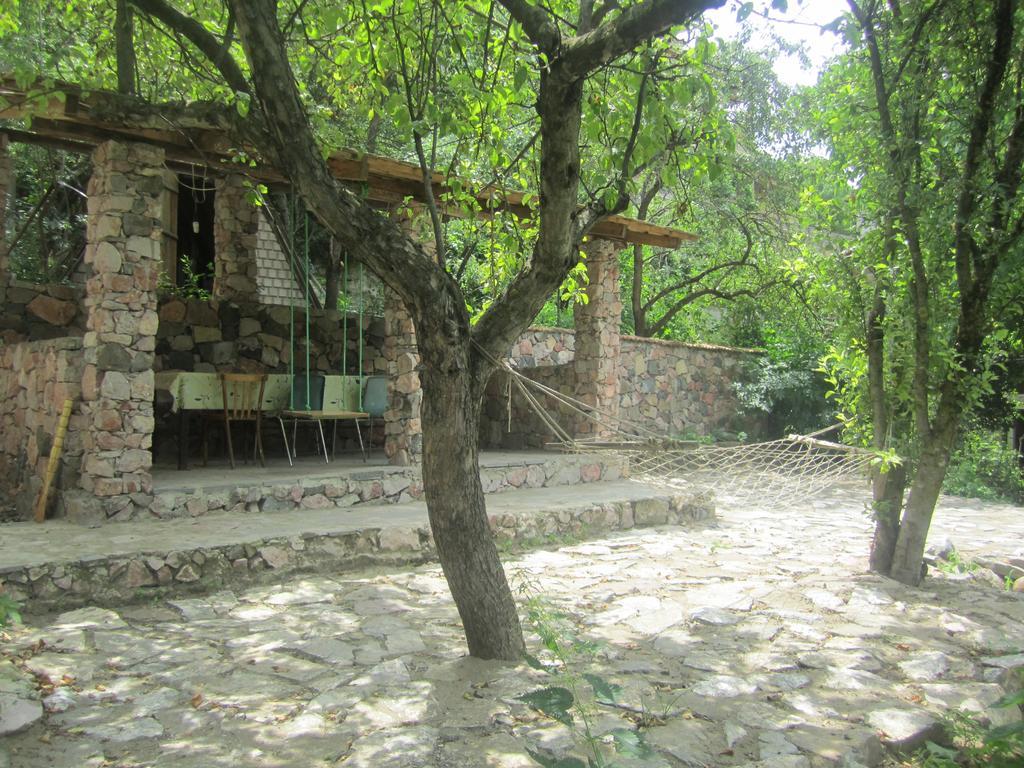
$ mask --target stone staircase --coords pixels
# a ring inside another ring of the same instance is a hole
[[[5,590],[37,611],[94,603],[112,604],[166,594],[205,591],[243,582],[278,580],[298,572],[334,572],[376,565],[389,566],[427,561],[436,556],[417,468],[360,465],[331,469],[327,475],[286,482],[269,475],[264,482],[237,482],[242,475],[182,473],[162,481],[156,495],[167,498],[168,516],[117,524],[84,526],[67,519],[4,525],[0,539],[0,580]],[[713,500],[707,495],[678,493],[622,479],[623,467],[614,457],[556,454],[488,456],[482,468],[490,525],[501,548],[526,548],[585,538],[602,532],[654,525],[706,523],[714,518]]]

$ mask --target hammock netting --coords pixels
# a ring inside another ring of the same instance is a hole
[[[647,428],[601,411],[531,379],[504,363],[510,381],[556,438],[555,446],[572,451],[609,451],[628,460],[630,476],[635,480],[680,489],[713,490],[721,499],[765,507],[779,506],[814,496],[841,482],[865,479],[874,457],[872,451],[823,440],[816,436],[833,431],[833,427],[805,436],[799,435],[753,444],[715,445],[665,438]],[[565,430],[531,390],[535,390],[565,407],[577,417],[587,418],[599,426],[602,438],[576,439]]]

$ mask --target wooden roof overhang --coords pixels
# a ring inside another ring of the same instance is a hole
[[[29,106],[26,91],[4,76],[0,81],[0,97],[8,106],[0,108],[0,119],[31,119],[27,129],[0,127],[13,141],[48,145],[74,152],[88,153],[98,144],[108,140],[143,142],[163,149],[168,166],[182,171],[202,167],[214,173],[226,172],[238,166],[234,161],[238,153],[222,130],[197,123],[190,125],[168,125],[167,129],[128,127],[96,117],[91,106],[114,96],[101,91],[85,92],[69,83],[57,86],[63,96],[50,96],[41,103],[37,96]],[[349,150],[339,150],[328,155],[327,164],[336,178],[358,190],[369,202],[380,205],[395,205],[409,199],[424,202],[426,198],[422,173],[418,165],[381,156],[362,154]],[[694,234],[621,216],[608,216],[591,229],[591,235],[625,243],[677,248],[684,242],[697,240]],[[488,210],[508,211],[526,220],[534,216],[525,192],[488,187],[473,192],[485,216]],[[272,166],[258,164],[245,166],[245,173],[266,184],[287,184],[288,180]],[[436,200],[449,190],[444,175],[434,172],[430,182]],[[458,212],[448,210],[447,215],[458,216]]]

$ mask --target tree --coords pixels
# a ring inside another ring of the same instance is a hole
[[[672,223],[697,234],[699,239],[676,251],[663,251],[636,244],[623,270],[630,284],[631,298],[628,319],[636,336],[679,337],[684,324],[692,326],[702,313],[693,311],[713,306],[719,310],[740,298],[757,299],[785,281],[781,267],[796,222],[794,201],[798,195],[800,175],[793,172],[797,161],[794,150],[793,121],[788,108],[789,89],[778,81],[772,68],[771,53],[747,50],[733,41],[697,48],[703,54],[690,78],[693,98],[679,118],[676,138],[685,157],[646,171],[637,196],[637,216],[644,220]],[[701,326],[699,334],[705,340],[710,329]]]
[[[821,110],[812,116],[831,145],[836,175],[832,195],[816,192],[829,230],[846,241],[835,271],[837,284],[861,315],[854,348],[833,356],[834,381],[848,393],[852,407],[869,421],[871,444],[880,452],[897,450],[907,459],[892,471],[877,473],[874,485],[875,530],[870,567],[907,584],[918,584],[927,533],[960,422],[990,385],[989,355],[1003,334],[993,310],[993,294],[1003,289],[1020,295],[1024,214],[1020,192],[1024,146],[1024,45],[1019,37],[1024,11],[1017,0],[975,3],[940,0],[911,4],[873,0],[849,0],[850,12],[844,23],[854,49],[829,70],[820,88]]]
[[[548,296],[578,262],[581,244],[595,222],[628,206],[628,185],[614,177],[591,199],[581,197],[581,133],[588,80],[620,59],[723,0],[647,0],[630,4],[582,2],[550,9],[519,0],[467,3],[457,7],[471,29],[478,19],[494,19],[511,38],[525,40],[529,52],[528,65],[510,63],[519,88],[529,87],[539,155],[536,178],[538,231],[532,251],[499,295],[473,324],[460,288],[452,276],[396,223],[378,212],[332,177],[324,160],[317,131],[330,133],[331,118],[310,117],[312,70],[328,64],[314,53],[318,25],[333,35],[338,20],[336,3],[277,4],[276,0],[229,0],[226,15],[218,3],[197,3],[188,15],[163,0],[131,0],[141,18],[160,26],[157,40],[169,33],[180,58],[220,98],[237,93],[239,108],[202,107],[202,119],[216,123],[284,174],[310,211],[344,248],[400,296],[414,321],[422,364],[423,404],[423,476],[429,517],[440,560],[463,623],[470,654],[484,658],[518,659],[525,648],[515,606],[490,533],[479,476],[477,435],[482,393],[496,362],[533,319]],[[125,101],[123,110],[113,110],[105,117],[145,125],[159,115],[172,121],[197,112],[199,107]],[[406,93],[416,145],[431,133],[417,118],[417,94]],[[439,12],[447,5],[437,2],[431,22],[458,32],[458,26]],[[137,55],[137,79],[151,62],[148,56]],[[629,172],[632,151],[616,166]],[[234,57],[239,41],[244,52],[244,65]],[[386,15],[391,2],[371,6]],[[170,79],[184,89],[197,86],[181,83],[173,73]],[[410,68],[403,76],[409,83],[417,77]],[[79,61],[77,68],[85,71],[96,65]],[[137,27],[134,40],[149,40]],[[632,136],[644,135],[635,120]],[[431,118],[424,100],[422,121]],[[101,81],[111,77],[100,65]],[[425,143],[415,153],[427,156]]]

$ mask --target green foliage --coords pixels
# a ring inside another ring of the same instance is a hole
[[[210,291],[204,286],[212,281],[212,264],[209,271],[198,271],[193,268],[191,261],[187,256],[183,256],[178,263],[181,274],[179,281],[173,281],[167,273],[161,270],[158,279],[157,291],[160,295],[166,297],[175,297],[181,299],[197,299],[203,301],[209,301],[211,297]]]
[[[966,432],[952,455],[943,487],[945,493],[981,499],[1009,501],[1015,503],[1024,503],[1024,472],[1021,467],[1019,454],[1006,445],[1005,432],[990,432],[975,426]]]
[[[10,150],[14,166],[15,186],[8,216],[8,245],[18,238],[10,255],[12,271],[19,280],[39,284],[67,280],[84,248],[86,220],[84,191],[90,168],[88,158],[65,152],[23,144],[13,144]]]
[[[834,419],[834,414],[825,396],[825,385],[812,360],[777,360],[765,355],[748,364],[743,378],[733,385],[744,416],[761,420],[764,437],[774,438],[794,432],[805,434],[829,425]]]
[[[931,742],[915,756],[912,764],[918,768],[1018,768],[1024,764],[1024,721],[1019,720],[1002,726],[985,725],[976,715],[954,710],[945,717],[944,727],[951,746],[944,746]],[[993,705],[999,708],[1020,708],[1024,703],[1024,689],[1002,698]]]
[[[21,607],[20,603],[7,594],[0,592],[0,628],[15,623],[21,623]]]

